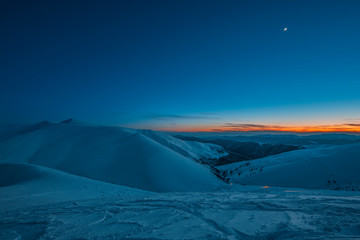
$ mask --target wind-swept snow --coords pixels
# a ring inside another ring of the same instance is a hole
[[[76,123],[67,123],[65,124],[51,124],[20,133],[0,142],[0,161],[14,163],[28,163],[40,165],[56,169],[70,173],[102,181],[144,189],[155,191],[202,191],[216,188],[221,182],[204,167],[197,163],[139,133],[131,133],[116,127],[93,126]]]
[[[338,146],[313,148],[294,151],[255,160],[226,165],[219,167],[232,182],[255,185],[262,185],[305,188],[324,188],[340,190],[360,190],[360,144],[350,144]]]

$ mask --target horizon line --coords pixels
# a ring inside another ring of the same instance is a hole
[[[360,133],[360,124],[355,125],[355,126],[347,124],[349,125],[343,124],[345,125],[325,125],[327,126],[322,125],[318,126],[261,126],[263,125],[255,126],[245,126],[247,127],[241,126],[229,127],[199,126],[189,127],[167,128],[158,128],[152,129],[157,131],[172,132],[217,132],[221,133],[234,132],[272,132],[287,133],[285,132],[294,133]]]

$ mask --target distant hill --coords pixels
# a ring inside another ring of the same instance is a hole
[[[349,145],[331,146],[307,149],[284,153],[255,160],[221,166],[218,168],[229,182],[238,183],[249,185],[260,185],[302,188],[321,188],[339,190],[360,191],[360,144],[347,144]]]
[[[269,156],[285,152],[302,149],[304,148],[300,146],[289,145],[283,144],[265,144],[254,142],[241,142],[232,140],[224,139],[215,139],[201,138],[191,137],[176,135],[177,138],[190,142],[194,142],[209,143],[218,145],[224,148],[224,149],[228,154],[220,158],[216,161],[212,162],[214,166],[218,166],[237,162],[250,160]]]

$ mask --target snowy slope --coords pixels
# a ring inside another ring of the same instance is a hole
[[[103,197],[128,197],[137,194],[143,195],[148,193],[140,190],[118,185],[106,183],[86,178],[65,173],[57,170],[30,164],[22,164],[0,163],[0,187],[1,199],[0,210],[6,210],[9,206],[16,207],[22,207],[31,206],[68,201],[82,200]]]
[[[0,161],[14,163],[31,163],[57,169],[66,172],[102,181],[154,191],[191,191],[210,190],[221,184],[207,169],[190,159],[185,157],[139,133],[130,133],[117,127],[94,126],[77,123],[67,123],[63,124],[50,124],[17,134],[0,142]]]
[[[141,134],[148,137],[161,144],[181,154],[186,157],[189,157],[200,162],[210,163],[215,162],[220,158],[229,155],[221,146],[209,143],[205,143],[190,141],[184,141],[174,137],[162,132],[157,132],[149,130],[136,130]]]
[[[211,139],[190,137],[179,135],[175,137],[184,141],[188,141],[214,144],[222,147],[228,154],[223,156],[216,161],[211,162],[216,166],[223,165],[243,161],[259,158],[262,158],[267,156],[279,154],[283,152],[298,150],[304,147],[283,144],[279,144],[275,145],[271,144],[266,144],[254,142],[242,142],[233,140],[214,138],[216,139]]]
[[[226,176],[230,178],[229,181],[244,184],[291,187],[308,188],[323,188],[341,190],[360,190],[360,144],[348,144],[350,145],[333,146],[299,150],[255,160],[227,165],[218,168],[224,172]]]

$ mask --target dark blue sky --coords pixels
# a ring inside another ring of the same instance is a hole
[[[44,120],[57,121],[70,117],[90,122],[159,129],[176,129],[203,126],[221,126],[227,123],[295,124],[338,124],[360,120],[360,1],[290,1],[243,1],[6,1],[2,1],[0,7],[1,30],[0,87],[0,122],[34,122]]]

